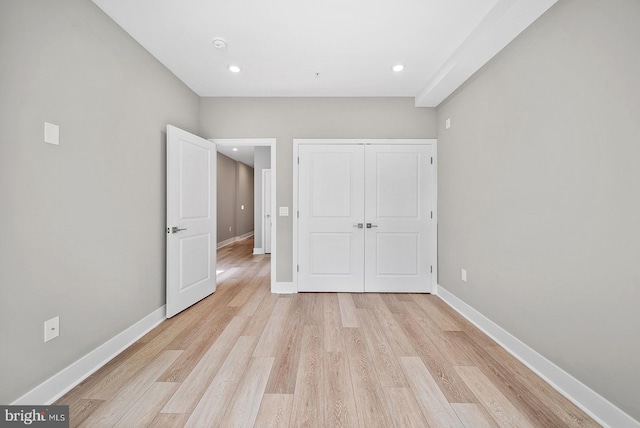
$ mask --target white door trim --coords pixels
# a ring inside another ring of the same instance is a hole
[[[431,275],[431,293],[437,293],[438,264],[437,241],[437,221],[438,217],[437,196],[437,139],[293,139],[293,195],[292,218],[293,222],[292,251],[292,269],[293,287],[297,292],[298,288],[298,277],[297,273],[298,259],[298,236],[299,184],[299,170],[298,166],[299,148],[300,145],[312,145],[362,144],[407,145],[433,145],[433,174],[432,205],[434,208],[434,218],[432,224],[432,232],[434,237],[432,245],[433,263],[433,275]]]
[[[272,237],[273,231],[271,227],[273,223],[273,211],[269,209],[270,212],[268,222],[266,217],[267,205],[270,209],[272,206],[273,195],[271,194],[272,174],[272,169],[262,169],[262,198],[261,211],[262,233],[262,244],[263,254],[271,254],[272,250]],[[266,202],[266,181],[267,174],[269,177],[269,206]],[[269,245],[267,247],[267,230],[269,230],[268,237],[269,237],[268,241]]]
[[[276,163],[276,138],[243,138],[221,139],[208,139],[213,142],[218,146],[266,146],[270,147],[271,175],[271,205],[272,217],[276,210],[276,176],[277,172]],[[277,236],[277,218],[272,222],[271,251],[271,292],[275,293],[276,280]]]

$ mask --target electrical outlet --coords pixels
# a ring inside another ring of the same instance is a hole
[[[59,316],[56,317],[44,322],[44,342],[49,341],[59,336]]]
[[[449,118],[448,117],[445,121],[445,129],[449,129],[451,126],[451,119]]]
[[[228,228],[229,232],[233,231],[232,230],[232,227],[231,226]]]
[[[466,269],[461,269],[461,279],[463,282],[467,282],[467,273]]]

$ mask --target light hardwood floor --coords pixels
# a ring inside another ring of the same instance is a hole
[[[433,295],[308,293],[292,295],[271,295],[269,255],[252,256],[252,238],[221,249],[218,254],[219,291],[175,317],[164,322],[55,403],[70,405],[71,426],[94,427],[363,427],[593,427],[600,426],[496,344]]]

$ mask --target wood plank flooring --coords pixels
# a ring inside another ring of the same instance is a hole
[[[595,427],[600,426],[440,300],[432,295],[391,294],[305,293],[293,295],[270,294],[270,256],[252,256],[252,238],[220,249],[218,253],[218,292],[176,316],[162,323],[55,403],[70,405],[71,427],[363,427],[457,427],[466,428],[499,427]]]

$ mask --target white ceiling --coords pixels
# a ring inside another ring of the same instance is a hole
[[[254,158],[255,146],[236,145],[238,146],[216,144],[217,151],[232,159],[243,163],[251,167],[254,167]],[[236,151],[233,150],[235,147]]]
[[[435,106],[553,4],[556,0],[242,0],[231,1],[210,0],[92,0],[199,96],[322,96],[413,96],[419,106]],[[213,38],[224,38],[229,45],[224,51],[213,48]],[[403,72],[395,73],[390,68],[399,62],[407,66]],[[240,65],[242,72],[235,74],[228,71],[230,64]]]

